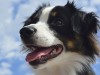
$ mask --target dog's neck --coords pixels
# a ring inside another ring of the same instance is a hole
[[[68,58],[65,57],[63,53],[62,60],[58,61],[56,61],[56,64],[50,65],[49,66],[44,68],[45,69],[39,69],[35,71],[36,73],[36,75],[94,75],[94,72],[93,74],[92,70],[90,66],[92,65],[90,65],[92,61],[92,59],[86,56],[85,58],[85,56],[74,53],[68,53],[67,56]],[[61,61],[62,61],[62,63],[58,63]]]
[[[34,73],[37,75],[95,75],[92,69],[91,68],[87,70],[83,70],[83,73],[82,71],[78,72],[74,69],[67,67],[66,68],[64,67],[62,68],[58,66],[54,66],[52,67],[47,69],[47,68],[39,70]]]
[[[36,74],[37,75],[76,75],[76,72],[72,69],[65,67],[67,68],[57,66],[53,66],[53,67],[42,69],[37,71]]]

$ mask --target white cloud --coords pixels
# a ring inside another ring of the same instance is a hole
[[[12,37],[6,35],[6,37],[2,38],[1,42],[0,43],[0,59],[8,58],[12,58],[12,57],[16,56],[17,49],[18,50],[20,50],[20,42],[18,42]]]
[[[13,2],[18,3],[22,0],[13,0]]]
[[[13,75],[12,71],[10,69],[6,68],[0,68],[0,75]]]
[[[25,62],[22,64],[21,65],[19,68],[19,71],[26,71],[27,73],[27,70],[30,70],[30,73],[32,69],[31,69],[30,65],[26,62]]]
[[[10,51],[17,49],[18,49],[19,43],[20,42],[16,42],[16,41],[13,37],[7,36],[9,37],[4,37],[2,42],[1,40],[2,45],[1,48],[2,50],[6,50],[7,52]]]
[[[13,75],[13,73],[10,68],[11,68],[11,64],[5,62],[1,62],[3,63],[0,63],[0,75]]]
[[[13,8],[12,5],[13,1],[16,1],[14,0],[6,0],[8,1],[4,0],[0,0],[0,6],[1,4],[0,8],[0,12],[1,10],[0,15],[0,31],[1,29],[0,36],[0,40],[1,38],[0,43],[0,60],[7,59],[8,60],[15,57],[18,58],[18,55],[17,54],[20,49],[20,44],[21,44],[19,40],[19,28],[22,26],[19,26],[19,22],[17,21],[16,23],[16,21],[12,19],[12,12]]]
[[[28,75],[33,75],[35,74],[29,73],[25,74]]]
[[[81,9],[87,12],[95,12],[96,14],[96,8],[92,6],[88,6],[84,7]]]
[[[2,62],[0,65],[1,67],[6,68],[10,68],[12,66],[10,64],[6,62]]]
[[[100,0],[91,0],[91,4],[92,6],[96,5],[100,5]]]
[[[19,68],[19,72],[24,72],[25,74],[26,75],[34,75],[34,72],[31,66],[29,65],[27,64],[29,63],[25,63],[21,64],[21,66]]]
[[[9,19],[11,15],[12,7],[11,7],[11,2],[12,2],[12,0],[7,0],[7,1],[6,0],[0,0],[0,10],[1,11],[0,14],[2,14],[2,15],[0,15],[0,21],[2,21],[0,23],[4,23],[6,20]],[[4,15],[3,15],[4,14]]]

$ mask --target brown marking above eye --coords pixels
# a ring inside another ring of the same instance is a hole
[[[56,16],[57,12],[51,12],[51,16]]]
[[[68,49],[73,49],[75,44],[74,41],[70,40],[69,41],[68,39],[67,44]]]

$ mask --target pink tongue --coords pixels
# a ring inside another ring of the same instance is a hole
[[[33,61],[39,58],[44,55],[48,55],[46,54],[50,53],[51,49],[45,49],[43,50],[38,51],[40,50],[37,51],[39,52],[35,52],[35,51],[31,53],[29,53],[26,57],[26,61],[29,62]]]

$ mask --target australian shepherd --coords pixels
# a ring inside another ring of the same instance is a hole
[[[95,35],[97,32],[97,31],[99,24],[97,18],[97,16],[92,12],[88,12],[90,13],[85,12],[80,9],[76,8],[76,7],[74,4],[74,2],[67,2],[67,4],[63,6],[57,6],[53,7],[48,4],[44,4],[40,6],[39,7],[25,22],[23,27],[20,31],[20,35],[23,43],[26,48],[28,51],[28,53],[26,57],[26,61],[34,68],[35,72],[36,75],[93,75],[95,74],[91,66],[95,61],[96,57],[95,59],[96,54],[98,56],[99,54],[95,37]]]

